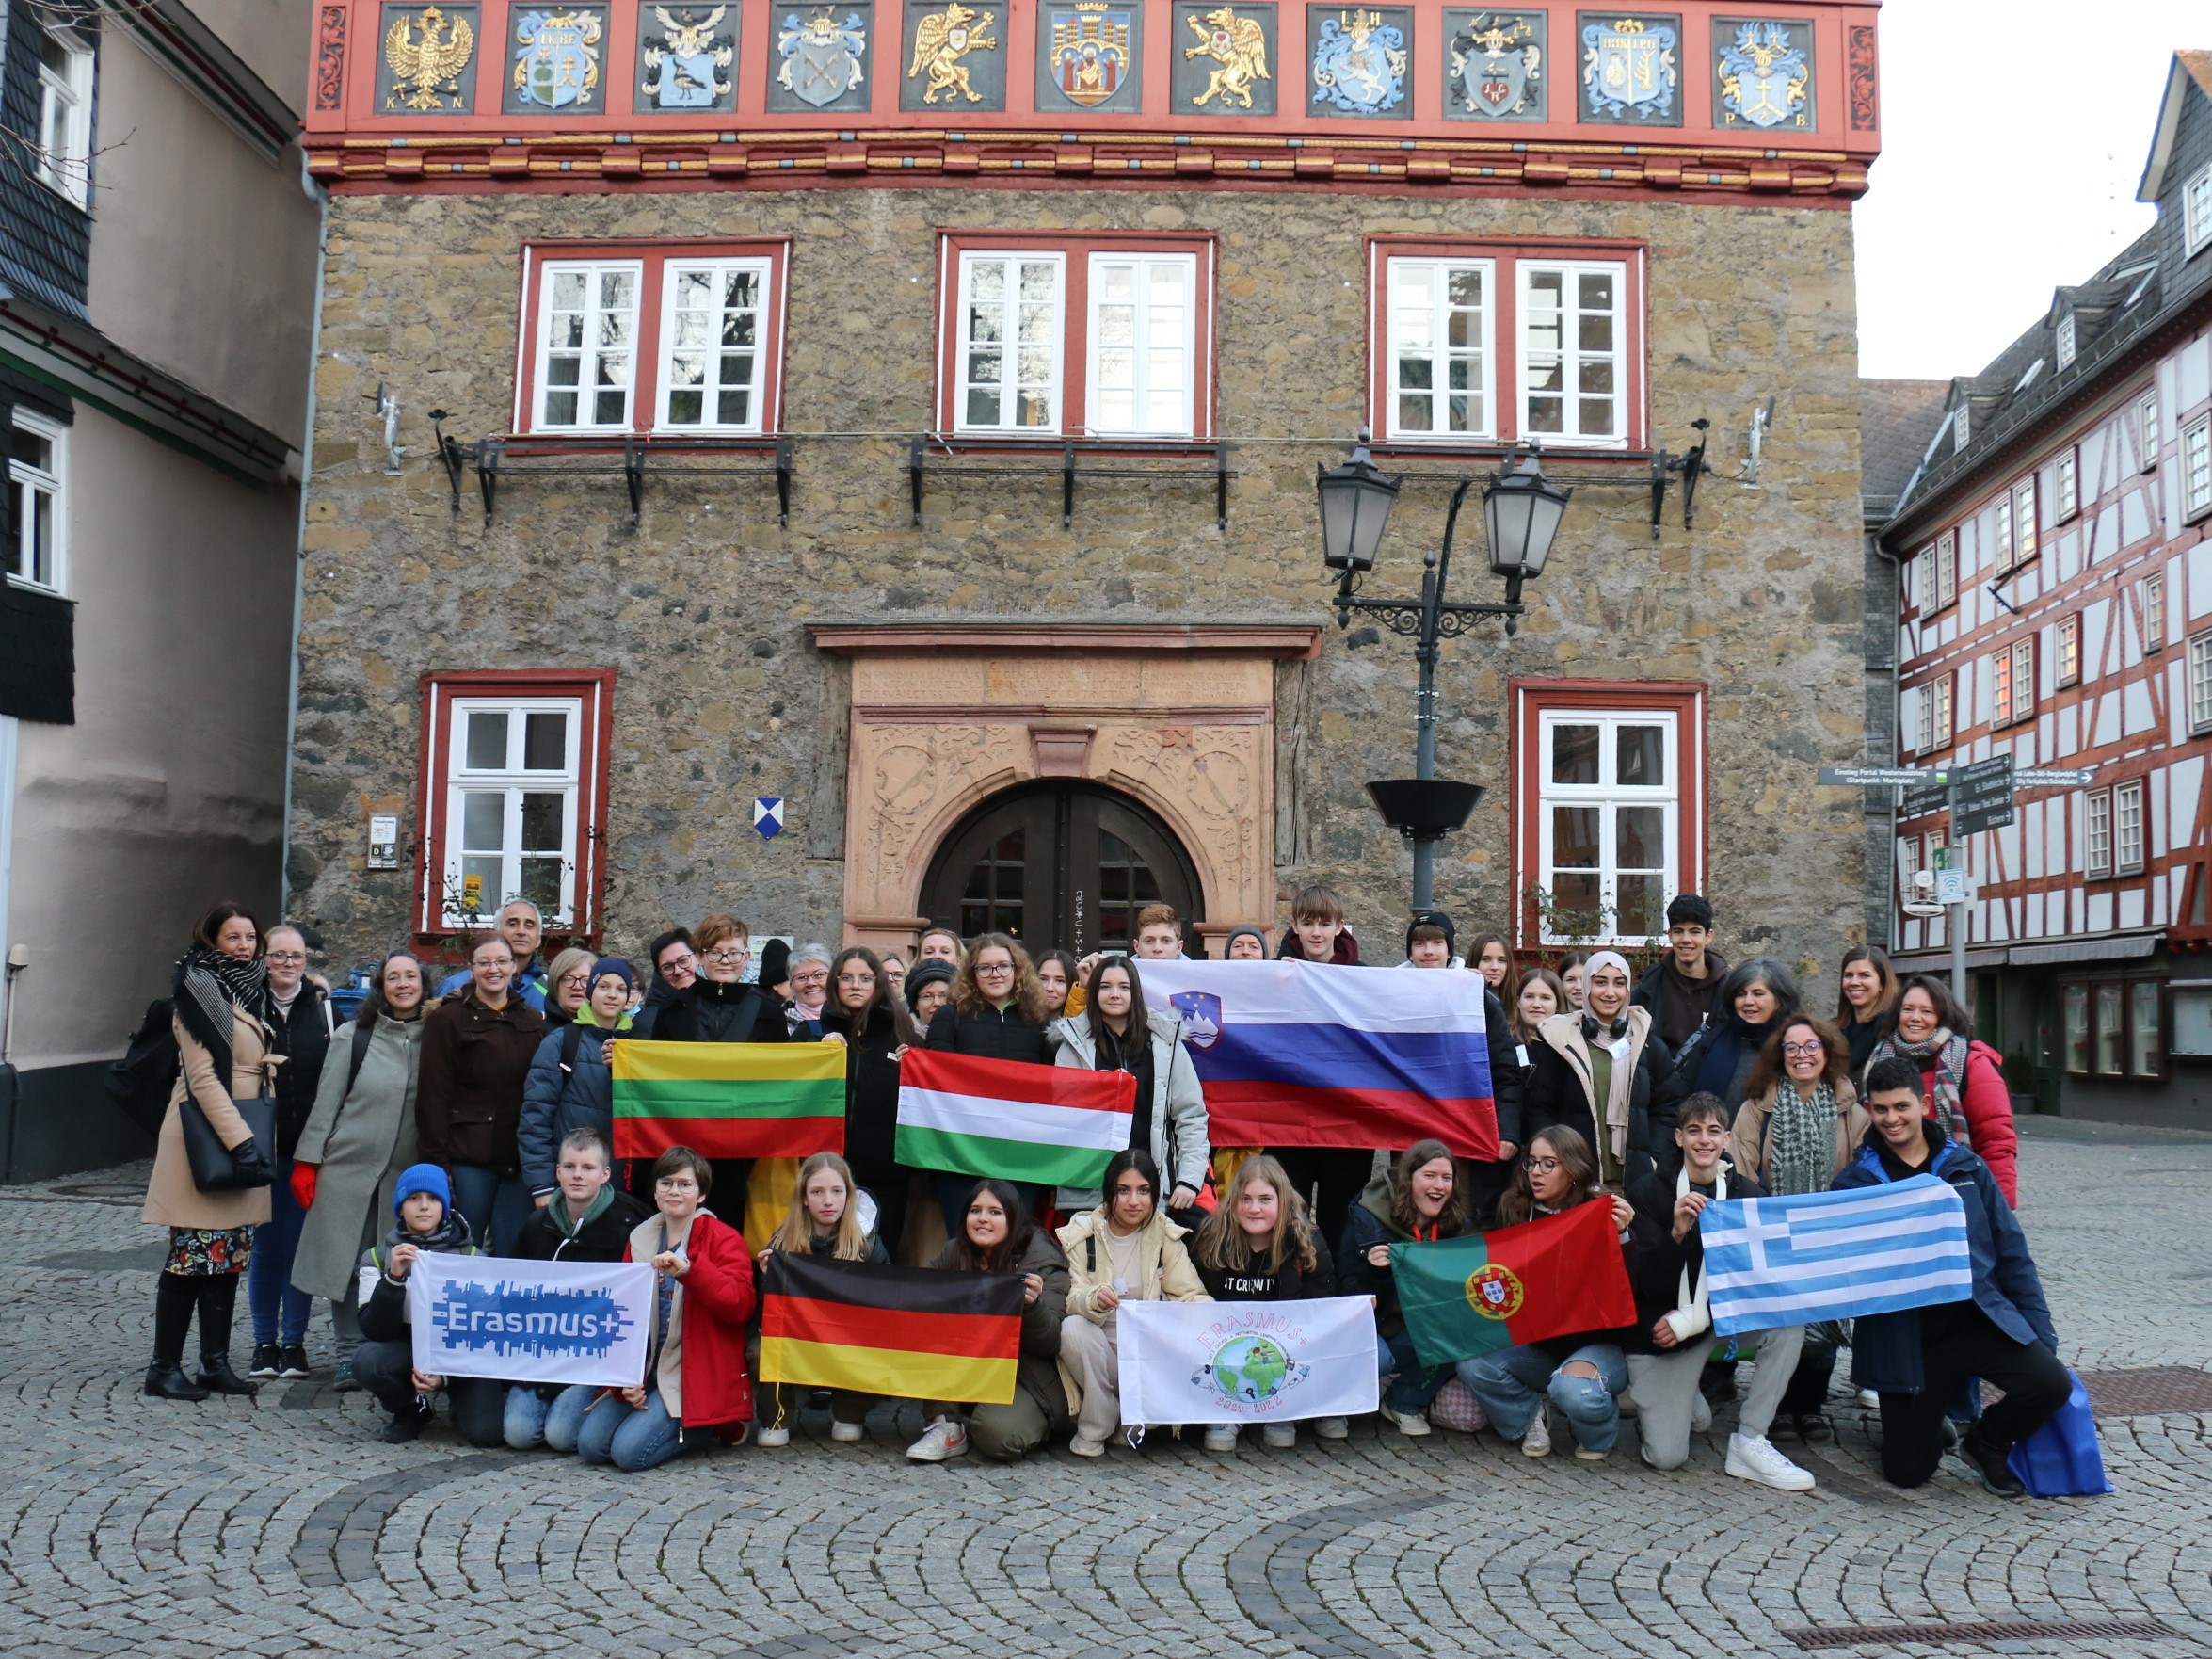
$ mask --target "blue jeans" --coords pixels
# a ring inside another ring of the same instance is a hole
[[[1483,1407],[1495,1429],[1508,1440],[1517,1440],[1526,1433],[1547,1397],[1563,1414],[1579,1446],[1593,1452],[1610,1451],[1619,1433],[1618,1395],[1628,1388],[1628,1370],[1621,1348],[1610,1344],[1594,1344],[1577,1349],[1562,1361],[1540,1346],[1524,1345],[1457,1363],[1458,1378]],[[1589,1362],[1599,1374],[1589,1377],[1565,1375],[1565,1366],[1576,1361]]]
[[[504,1174],[489,1167],[455,1164],[450,1168],[454,1205],[469,1224],[472,1237],[484,1253],[501,1256],[512,1255],[532,1208],[532,1199],[520,1174]]]
[[[1411,1337],[1403,1330],[1391,1337],[1378,1337],[1378,1373],[1384,1377],[1396,1376],[1383,1401],[1389,1409],[1408,1415],[1425,1409],[1452,1372],[1450,1366],[1424,1368],[1419,1364]]]
[[[577,1450],[579,1430],[599,1389],[587,1384],[569,1385],[547,1399],[535,1385],[520,1383],[510,1386],[505,1409],[504,1432],[506,1445],[521,1452],[543,1445],[556,1452],[569,1453]]]
[[[684,1438],[681,1424],[668,1414],[656,1389],[648,1391],[644,1407],[633,1408],[617,1394],[607,1395],[589,1409],[576,1435],[576,1450],[586,1462],[609,1463],[630,1474],[651,1469],[689,1450],[703,1448],[713,1436],[705,1429]]]
[[[271,1190],[272,1218],[254,1230],[253,1248],[248,1269],[248,1291],[254,1345],[304,1345],[313,1297],[289,1284],[305,1215],[291,1191],[292,1159],[275,1158],[276,1180]]]

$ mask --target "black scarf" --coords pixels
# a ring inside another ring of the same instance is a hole
[[[428,1235],[417,1234],[401,1223],[389,1230],[385,1237],[386,1261],[389,1264],[390,1249],[401,1244],[414,1244],[424,1250],[447,1253],[467,1251],[473,1242],[466,1218],[449,1205],[441,1216],[438,1227]],[[553,1203],[561,1205],[564,1201],[557,1194]]]
[[[225,954],[195,945],[178,962],[172,989],[172,1008],[189,1035],[210,1053],[217,1075],[227,1091],[233,1086],[234,1059],[232,1045],[233,1009],[242,1010],[266,1029],[274,1024],[277,1013],[268,989],[265,960],[241,962]]]

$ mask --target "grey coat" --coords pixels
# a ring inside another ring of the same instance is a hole
[[[1165,1191],[1155,1196],[1162,1205],[1176,1186],[1202,1189],[1210,1157],[1208,1115],[1200,1086],[1185,1040],[1183,1021],[1174,1014],[1148,1009],[1154,1079],[1149,1151],[1160,1168]],[[1055,1065],[1089,1070],[1095,1066],[1096,1051],[1087,1016],[1060,1017],[1048,1027],[1047,1043],[1056,1051]],[[1097,1206],[1102,1201],[1099,1189],[1059,1188],[1058,1206],[1064,1214]]]
[[[377,1023],[358,1079],[346,1088],[355,1024],[347,1022],[332,1038],[313,1108],[295,1153],[295,1160],[319,1166],[314,1201],[305,1216],[291,1279],[296,1289],[336,1301],[344,1298],[365,1241],[373,1243],[391,1223],[393,1186],[399,1173],[416,1161],[415,1104],[424,1020],[398,1021],[387,1016]]]

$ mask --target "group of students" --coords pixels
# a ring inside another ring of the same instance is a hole
[[[225,904],[204,917],[175,978],[182,1067],[143,1216],[171,1229],[146,1393],[186,1400],[311,1372],[303,1349],[308,1297],[330,1301],[343,1387],[367,1387],[391,1412],[388,1438],[412,1439],[446,1392],[457,1429],[475,1444],[544,1445],[641,1470],[717,1437],[787,1444],[800,1391],[755,1386],[756,1267],[773,1251],[1024,1275],[1017,1397],[1004,1407],[926,1401],[914,1460],[1019,1457],[1067,1431],[1076,1456],[1101,1456],[1119,1426],[1116,1310],[1125,1299],[1269,1300],[1343,1294],[1373,1298],[1384,1423],[1407,1435],[1489,1426],[1537,1457],[1550,1452],[1555,1412],[1579,1458],[1606,1457],[1632,1413],[1647,1463],[1677,1468],[1747,1349],[1712,1335],[1695,1216],[1709,1200],[1935,1175],[1962,1191],[1974,1251],[1970,1302],[1761,1336],[1724,1466],[1730,1474],[1789,1490],[1814,1483],[1770,1438],[1824,1439],[1835,1355],[1850,1342],[1855,1384],[1880,1404],[1886,1475],[1918,1485],[1953,1445],[1993,1491],[2018,1492],[2004,1458],[2067,1397],[2047,1310],[2016,1218],[2013,1128],[2000,1073],[1939,981],[1899,978],[1876,948],[1847,956],[1837,1021],[1805,1010],[1788,970],[1765,957],[1730,968],[1713,949],[1710,905],[1690,894],[1670,905],[1668,951],[1639,981],[1614,950],[1522,973],[1501,938],[1482,936],[1464,958],[1483,977],[1499,1155],[1467,1161],[1433,1140],[1408,1148],[1215,1148],[1181,1019],[1146,1005],[1141,963],[1182,955],[1181,921],[1163,905],[1139,914],[1131,954],[1029,953],[1011,936],[925,931],[914,958],[803,944],[754,974],[745,924],[723,914],[653,940],[645,985],[625,959],[569,950],[540,965],[536,910],[512,903],[435,998],[414,955],[387,956],[355,1018],[301,1045],[293,1008],[320,991],[285,978],[249,912]],[[646,1382],[631,1391],[558,1390],[417,1375],[405,1325],[405,1279],[420,1248],[546,1259],[650,1261],[658,1286]],[[1388,1247],[1531,1220],[1592,1201],[1610,1203],[1640,1311],[1634,1328],[1581,1332],[1439,1369],[1420,1364],[1397,1307]],[[1135,1074],[1131,1137],[1095,1189],[1040,1189],[905,1168],[894,1157],[899,1060],[909,1046]],[[656,1041],[830,1041],[846,1049],[845,1154],[756,1166],[673,1149],[649,1167],[612,1156],[613,1046],[647,1035]],[[176,1108],[189,1095],[235,1152],[246,1128],[232,1101],[290,1087],[267,1187],[200,1193],[185,1169]],[[1279,956],[1355,966],[1360,953],[1333,892],[1298,893]],[[230,1368],[230,1292],[245,1266],[282,1286],[281,1329],[257,1328],[248,1377]],[[1430,910],[1408,926],[1403,967],[1459,968],[1452,921]],[[859,1440],[872,1399],[830,1396],[832,1438]],[[1228,959],[1267,958],[1266,934],[1241,926],[1222,942]],[[2007,1391],[1981,1414],[1963,1388],[1976,1375]],[[186,1376],[182,1345],[197,1312],[201,1367]],[[1235,1428],[1210,1426],[1208,1449],[1234,1449]],[[1264,1425],[1266,1444],[1292,1442],[1288,1423]],[[1313,1432],[1341,1439],[1349,1424],[1322,1417]]]

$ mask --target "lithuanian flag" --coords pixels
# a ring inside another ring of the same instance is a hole
[[[1423,1366],[1436,1366],[1557,1336],[1615,1329],[1636,1323],[1636,1309],[1609,1201],[1601,1195],[1563,1214],[1463,1239],[1391,1246],[1392,1273],[1406,1328]]]
[[[672,1043],[622,1039],[615,1050],[612,1094],[616,1157],[650,1158],[673,1146],[687,1145],[709,1158],[803,1157],[823,1151],[842,1152],[846,1056],[843,1047],[823,1043],[757,1044]]]
[[[849,1390],[874,1394],[979,1404],[1005,1404],[1014,1398],[1024,1287],[1020,1274],[989,1274],[836,1262],[776,1250],[762,1270],[760,1375],[761,1381]]]

